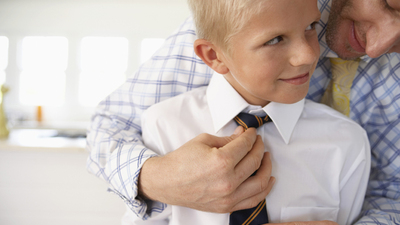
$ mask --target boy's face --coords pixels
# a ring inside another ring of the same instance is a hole
[[[232,54],[222,54],[222,60],[229,69],[229,72],[225,76],[231,85],[251,104],[264,106],[271,101],[283,103],[294,103],[304,98],[308,91],[310,78],[315,68],[319,55],[319,45],[317,35],[314,26],[320,17],[320,13],[317,7],[317,0],[265,0],[265,6],[260,14],[250,19],[245,28],[232,38],[229,44],[232,50]]]

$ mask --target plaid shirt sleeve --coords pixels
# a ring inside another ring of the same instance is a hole
[[[125,83],[100,103],[93,118],[87,137],[87,150],[91,151],[87,163],[88,171],[108,182],[110,186],[108,190],[120,196],[134,213],[141,218],[145,219],[163,211],[166,205],[158,202],[145,201],[138,196],[138,178],[142,165],[149,158],[157,155],[143,145],[141,135],[141,114],[149,106],[166,99],[195,88],[208,85],[212,72],[195,54],[193,50],[193,43],[196,38],[192,20],[188,18],[176,32],[167,39],[163,46],[153,57],[140,67],[137,73],[127,79]]]

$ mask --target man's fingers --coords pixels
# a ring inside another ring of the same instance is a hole
[[[235,130],[233,134],[230,136],[223,137],[219,137],[207,134],[206,133],[202,134],[195,138],[196,139],[202,143],[210,147],[211,148],[220,148],[226,145],[235,139],[239,136],[244,132],[244,128],[240,126],[238,126]]]
[[[235,168],[235,179],[239,180],[240,182],[241,183],[248,178],[261,166],[264,155],[264,145],[262,140],[260,136],[257,136],[256,140],[252,147],[251,151],[247,153],[244,157],[240,159]],[[268,176],[270,175],[272,169],[271,162],[269,157],[269,153],[267,153],[268,158],[266,160],[268,161],[264,166],[263,170],[268,170],[269,173]],[[262,174],[266,175],[265,173]]]
[[[237,189],[235,195],[238,199],[242,200],[234,206],[236,210],[253,207],[256,205],[269,194],[275,182],[275,178],[271,177],[272,167],[270,157],[270,153],[266,152],[263,157],[261,165],[257,172],[254,176],[250,177],[241,184]]]
[[[211,148],[217,148],[222,151],[223,151],[228,155],[233,166],[237,166],[236,165],[252,149],[257,137],[256,131],[253,127],[245,131],[242,127],[238,126],[235,130],[233,134],[230,136],[223,137],[219,137],[207,134],[201,134],[191,141],[196,140]]]
[[[255,129],[254,128],[250,128],[233,140],[228,143],[224,146],[219,149],[226,152],[230,157],[232,161],[233,165],[237,165],[248,153],[248,152],[252,150],[257,138],[257,134]]]
[[[205,211],[220,212],[232,212],[232,208],[245,199],[251,198],[247,201],[253,202],[266,196],[269,190],[260,191],[260,189],[271,189],[265,184],[260,184],[258,176],[254,181],[246,182],[251,174],[260,167],[260,163],[263,157],[264,147],[261,137],[257,136],[256,130],[251,128],[243,132],[243,128],[237,128],[234,134],[228,137],[218,137],[208,134],[201,134],[176,150],[162,157],[163,160],[172,159],[182,159],[179,164],[173,163],[168,163],[177,174],[175,183],[185,184],[180,186],[181,190],[177,193],[174,189],[170,195],[173,196],[180,192],[180,196],[163,199],[172,199],[165,203],[174,204]],[[192,196],[193,202],[187,201],[181,196],[190,196],[194,191],[198,195]],[[236,195],[239,187],[244,180],[247,188],[242,188],[240,196]],[[247,202],[239,204],[240,207],[251,204]],[[254,182],[254,186],[250,184]]]
[[[242,134],[242,132],[243,134],[245,130],[244,129],[242,126],[238,126],[235,130],[232,136],[230,137],[235,136],[236,137]]]
[[[261,192],[259,192],[255,195],[251,196],[248,198],[244,199],[236,204],[233,208],[233,211],[241,210],[250,208],[254,207],[258,204],[264,199],[265,199],[273,187],[273,186],[275,183],[275,178],[271,176],[266,187],[266,189]]]

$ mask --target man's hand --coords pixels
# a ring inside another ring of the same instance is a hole
[[[331,221],[309,221],[307,222],[296,222],[280,223],[273,223],[263,224],[266,225],[338,225],[338,223]]]
[[[225,213],[256,206],[259,202],[267,196],[275,182],[275,178],[271,176],[271,164],[269,153],[264,153],[264,145],[260,137],[256,135],[256,130],[251,128],[244,132],[240,126],[231,137],[217,137],[206,134],[202,134],[189,141],[178,149],[164,156],[150,158],[143,165],[139,179],[139,192],[142,196],[165,203],[187,207],[203,211]],[[258,170],[255,176],[250,175]]]

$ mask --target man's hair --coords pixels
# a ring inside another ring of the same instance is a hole
[[[205,39],[219,46],[224,50],[229,52],[230,50],[228,43],[232,37],[241,31],[241,30],[253,16],[258,14],[261,10],[262,4],[264,0],[188,0],[188,4],[193,16],[196,28],[196,33],[198,38]]]

